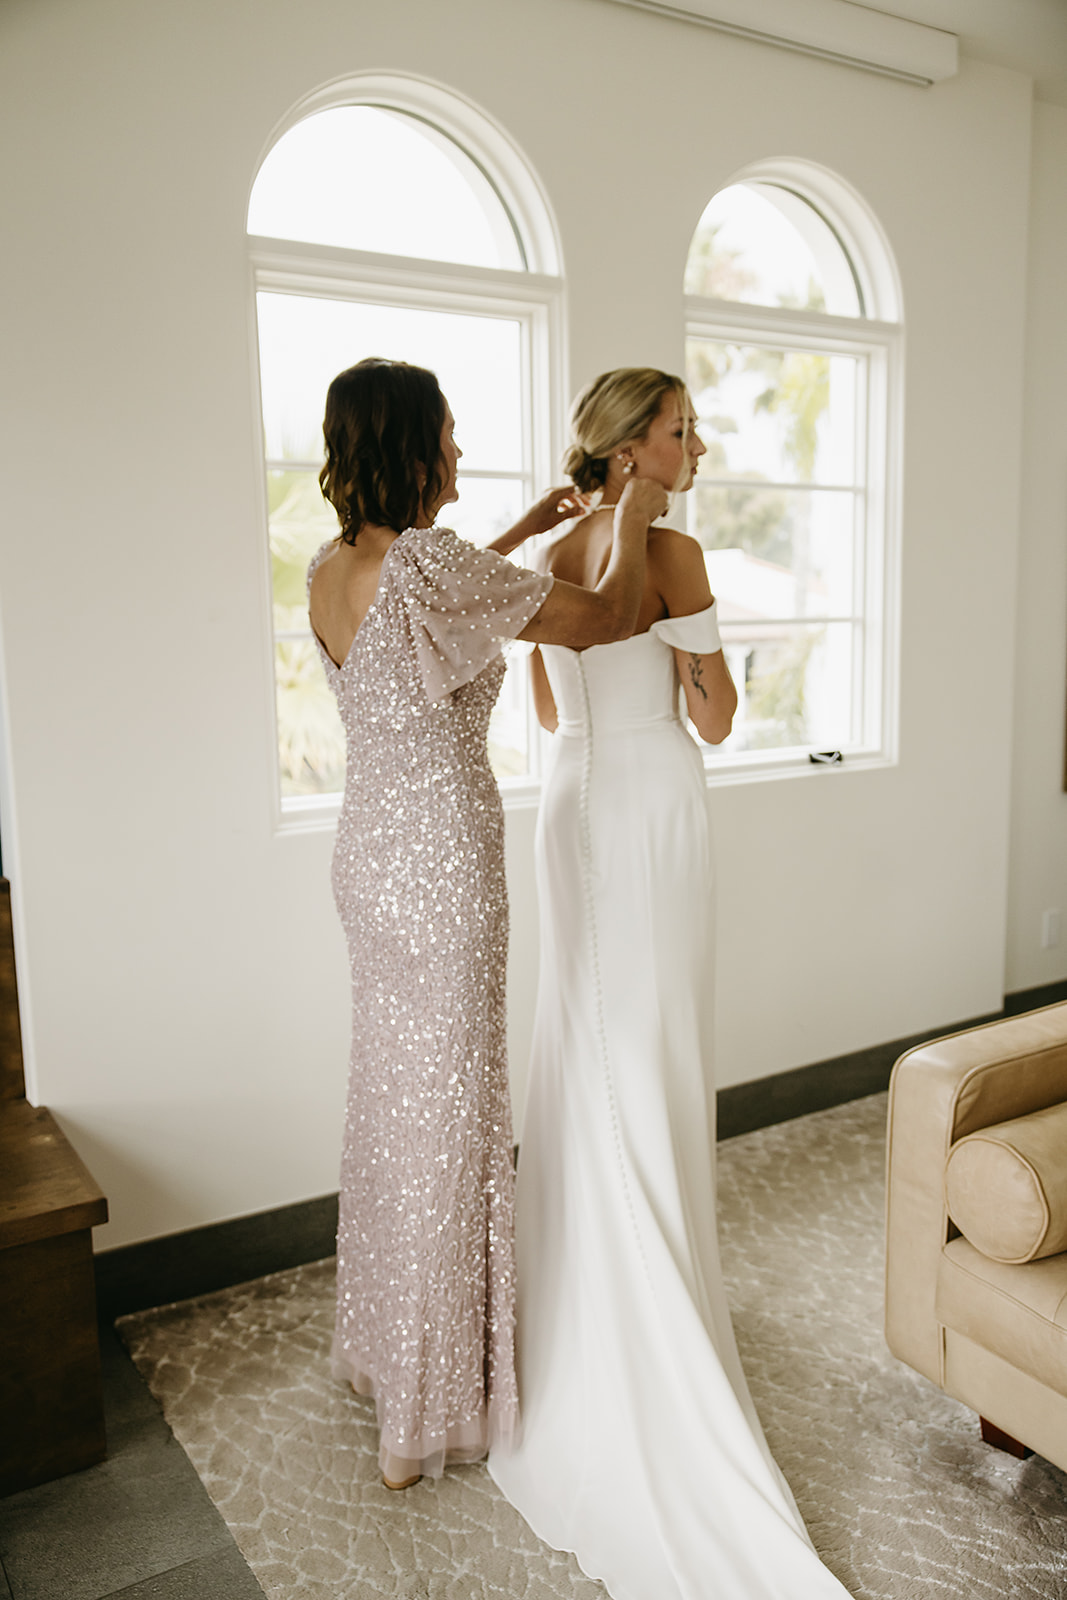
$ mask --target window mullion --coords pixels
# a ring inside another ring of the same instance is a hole
[[[895,337],[898,332],[896,324],[789,307],[773,307],[687,295],[684,301],[686,325],[700,337],[731,337],[740,330],[748,342],[769,342],[780,337],[791,341],[811,339],[821,346],[839,347],[844,354],[860,349],[872,341],[882,342]]]
[[[741,347],[741,364],[732,370],[743,373],[744,351],[755,347],[827,358],[827,418],[834,416],[839,403],[852,412],[844,459],[851,481],[726,476],[721,470],[698,477],[697,486],[720,495],[739,493],[746,497],[732,514],[746,519],[745,505],[757,505],[759,496],[786,496],[786,507],[829,505],[846,495],[853,506],[840,533],[846,538],[851,574],[848,590],[850,609],[825,611],[815,615],[773,612],[773,583],[785,584],[788,571],[807,588],[805,558],[794,568],[790,557],[779,580],[740,568],[736,600],[742,614],[730,621],[730,587],[711,578],[726,612],[720,620],[724,642],[734,655],[743,649],[746,662],[757,661],[757,677],[742,687],[748,714],[746,743],[735,755],[728,748],[713,760],[718,767],[724,759],[746,769],[755,760],[765,765],[772,756],[748,746],[747,740],[758,742],[765,719],[771,731],[788,732],[792,716],[808,727],[813,708],[805,694],[790,711],[796,693],[789,685],[798,672],[808,694],[815,691],[827,717],[840,719],[837,734],[818,734],[819,741],[849,749],[866,749],[880,737],[878,719],[871,716],[870,609],[880,605],[880,595],[871,594],[870,560],[872,413],[870,390],[884,345],[853,319],[843,336],[841,319],[786,311],[749,318],[750,307],[742,307],[712,324],[702,316],[693,318],[686,334],[696,345]],[[743,386],[722,402],[728,414],[744,429],[749,390]],[[836,357],[854,364],[851,389],[837,390],[848,369],[833,364]],[[795,540],[806,522],[785,522],[782,536]],[[820,635],[825,635],[811,658],[801,641]],[[791,760],[792,743],[777,746],[783,759]],[[718,355],[709,351],[713,371],[723,372]],[[813,691],[809,660],[818,663],[814,683],[822,688]],[[779,383],[772,365],[767,382]],[[816,562],[820,561],[817,542],[812,548]],[[772,567],[778,558],[766,557]]]

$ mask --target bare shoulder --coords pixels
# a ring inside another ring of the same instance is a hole
[[[598,530],[600,524],[607,522],[610,543],[610,520],[599,516],[594,512],[565,524],[550,540],[538,549],[531,564],[534,570],[559,576],[578,565],[583,565],[590,539]]]
[[[700,543],[692,536],[675,528],[655,526],[650,530],[648,546],[648,557],[650,565],[687,572],[704,566],[704,553]]]
[[[344,546],[339,535],[322,547],[313,560],[313,569],[311,579],[312,585],[318,589],[329,586],[340,572],[338,558]]]
[[[654,538],[650,538],[648,560],[649,574],[670,616],[685,615],[705,608],[712,602],[703,548],[695,538],[674,528],[657,528],[653,530]]]
[[[661,548],[665,551],[684,551],[701,552],[701,547],[698,541],[691,535],[678,529],[654,524],[649,531],[649,549]]]
[[[311,593],[316,600],[330,604],[359,592],[368,580],[376,581],[385,553],[396,537],[392,530],[362,529],[354,545],[336,536],[318,559],[311,578]]]

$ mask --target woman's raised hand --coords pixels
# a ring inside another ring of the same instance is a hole
[[[591,508],[591,496],[579,490],[572,484],[550,489],[531,506],[525,516],[533,525],[533,532],[546,533],[565,520],[585,514]]]
[[[664,515],[670,503],[670,498],[666,490],[656,481],[638,476],[627,479],[616,507],[616,523],[621,516],[630,513],[646,517],[649,524]]]
[[[585,514],[590,508],[590,497],[571,484],[551,489],[541,496],[523,515],[515,525],[492,541],[487,548],[507,556],[528,538],[546,533],[567,519]]]

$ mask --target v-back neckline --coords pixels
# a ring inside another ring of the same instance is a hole
[[[341,663],[337,662],[311,621],[309,608],[309,622],[312,633],[332,669],[338,673],[342,673],[350,660],[364,626],[376,607],[381,590],[382,576],[386,563],[397,542],[414,529],[409,528],[397,533],[383,554],[373,597],[356,629],[348,649]],[[311,574],[313,580],[315,572],[322,563],[317,563]]]

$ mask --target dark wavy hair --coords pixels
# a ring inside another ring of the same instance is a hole
[[[446,402],[433,372],[407,363],[371,357],[338,374],[328,388],[324,419],[325,463],[318,477],[322,494],[337,512],[342,540],[354,546],[360,528],[369,523],[402,531],[414,525],[422,513],[435,506],[448,476],[440,448]]]

